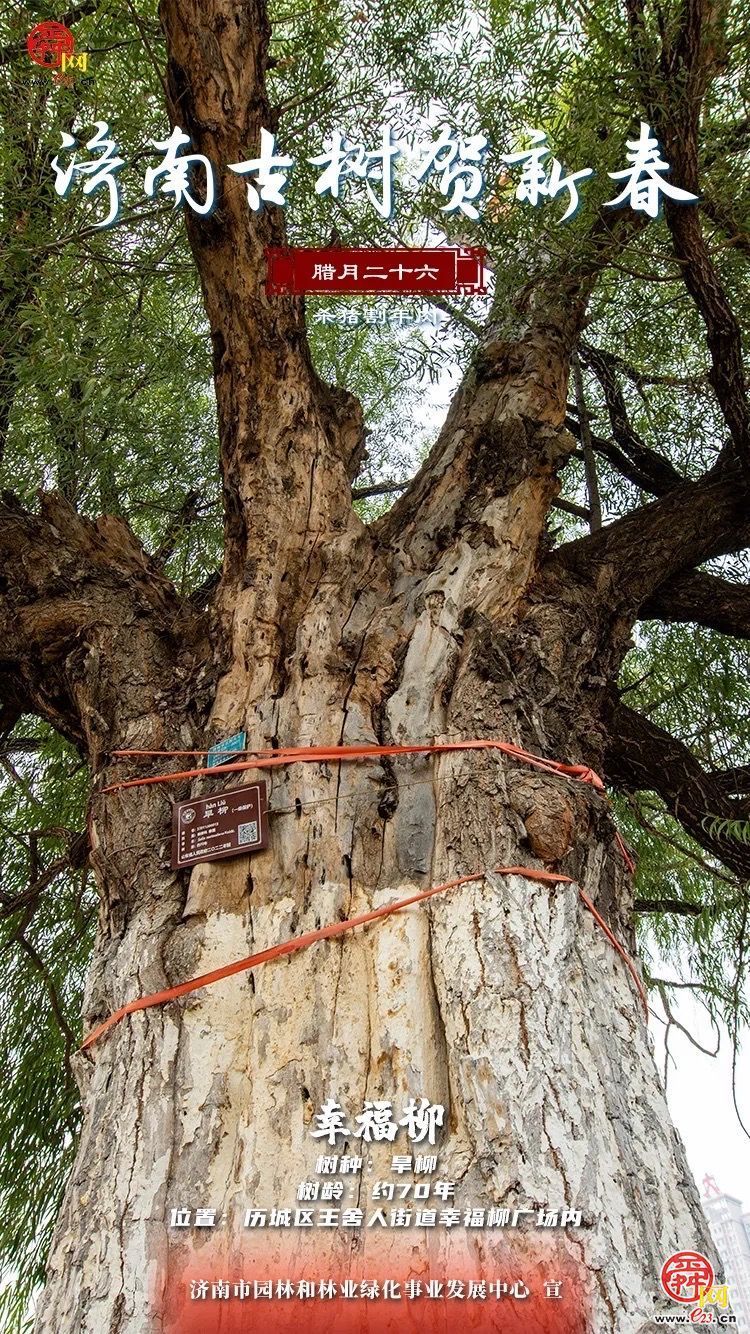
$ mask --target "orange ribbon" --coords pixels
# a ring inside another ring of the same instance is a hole
[[[322,940],[332,938],[390,915],[445,891],[467,883],[485,879],[485,871],[462,876],[401,900],[387,904],[355,917],[343,920],[287,940],[269,948],[162,991],[131,1001],[114,1012],[88,1035],[82,1043],[82,1050],[89,1048],[127,1015],[165,1003],[223,979],[306,948]],[[586,894],[579,889],[580,897],[616,950],[624,960],[635,982],[648,1018],[648,1003],[645,990],[632,961]],[[515,875],[545,883],[574,883],[569,876],[517,866],[493,868],[496,874]]]
[[[265,769],[302,762],[320,763],[424,753],[441,753],[479,749],[493,749],[513,757],[541,770],[574,778],[589,783],[597,790],[604,791],[604,782],[590,767],[583,765],[569,765],[537,756],[511,743],[487,739],[454,742],[395,745],[367,745],[281,748],[277,750],[243,751],[253,759],[221,764],[210,769],[205,767],[128,780],[103,788],[102,792],[107,793],[138,786],[180,781],[205,776],[220,777],[228,773],[254,769]],[[115,750],[111,752],[113,758],[203,755],[208,751],[175,751]]]

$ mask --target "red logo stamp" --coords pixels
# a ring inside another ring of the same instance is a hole
[[[698,1301],[702,1291],[712,1287],[714,1278],[713,1268],[707,1258],[700,1253],[692,1251],[683,1251],[674,1254],[665,1261],[661,1273],[661,1285],[667,1295],[676,1302],[690,1304]]]
[[[60,22],[51,20],[39,23],[30,32],[27,39],[27,50],[31,60],[35,63],[51,69],[60,69],[64,56],[72,56],[75,49],[75,39],[73,33]]]

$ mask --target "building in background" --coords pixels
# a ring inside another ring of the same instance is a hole
[[[712,1235],[725,1271],[725,1279],[729,1289],[730,1306],[737,1318],[736,1334],[750,1334],[750,1213],[743,1213],[741,1202],[735,1198],[721,1193],[713,1177],[706,1175],[703,1180],[704,1193],[702,1204],[707,1217]]]

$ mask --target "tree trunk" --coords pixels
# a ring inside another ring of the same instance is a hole
[[[455,1182],[460,1205],[581,1210],[582,1227],[560,1231],[549,1269],[575,1270],[584,1286],[584,1314],[554,1327],[633,1334],[650,1328],[662,1262],[675,1250],[711,1245],[653,1063],[639,999],[624,964],[579,900],[576,886],[492,875],[496,864],[561,869],[586,891],[632,950],[629,880],[604,799],[587,785],[483,752],[275,769],[270,787],[271,842],[262,854],[198,866],[188,877],[168,872],[169,801],[188,789],[138,788],[92,798],[91,834],[105,911],[88,989],[87,1025],[123,1003],[313,928],[467,873],[488,869],[487,877],[372,926],[124,1020],[80,1061],[86,1116],[79,1153],[57,1229],[37,1332],[192,1329],[182,1308],[187,1277],[224,1268],[241,1279],[246,1207],[295,1207],[298,1184],[311,1176],[321,1142],[310,1137],[314,1113],[332,1097],[353,1117],[366,1099],[429,1098],[446,1106],[439,1175]],[[453,496],[459,440],[465,444],[483,387],[466,387],[430,462],[430,524],[414,504],[368,534],[351,511],[345,527],[315,534],[315,551],[284,623],[250,575],[236,591],[231,661],[225,663],[207,732],[155,709],[124,720],[117,745],[183,749],[246,726],[249,746],[376,743],[485,737],[511,740],[549,757],[596,764],[604,742],[601,721],[581,697],[602,700],[584,669],[591,652],[582,620],[578,642],[562,639],[574,602],[547,596],[537,571],[545,509],[554,486],[554,458],[563,446],[513,371],[491,390],[506,406],[494,430],[504,449],[502,473],[468,473],[459,530]],[[343,1277],[357,1263],[383,1263],[385,1233],[366,1230],[328,1242],[327,1277]],[[172,1208],[212,1206],[222,1222],[207,1244],[168,1226]],[[407,1240],[437,1277],[451,1270],[441,1244],[412,1229]],[[525,477],[512,446],[547,434],[546,461]],[[391,1176],[388,1144],[362,1172],[361,1206],[374,1180]],[[460,1229],[469,1252],[491,1270],[492,1234]],[[536,1228],[515,1242],[518,1266],[541,1252]],[[163,663],[152,663],[152,696],[170,685]],[[237,785],[227,776],[194,784],[195,793]],[[264,652],[281,630],[283,651]],[[447,455],[454,467],[434,481]]]
[[[708,556],[737,524],[742,498],[733,477],[718,472],[553,555],[545,526],[560,467],[575,445],[563,427],[569,361],[596,274],[635,224],[624,217],[597,223],[577,259],[534,283],[519,304],[513,340],[489,332],[456,396],[443,432],[415,482],[384,519],[367,529],[352,510],[350,483],[362,451],[361,416],[353,399],[320,383],[309,361],[301,302],[264,295],[264,246],[284,242],[279,209],[249,215],[243,182],[232,177],[212,218],[187,217],[213,339],[226,524],[225,560],[210,627],[189,616],[154,566],[131,551],[120,524],[21,520],[35,615],[15,622],[18,661],[47,644],[43,688],[31,673],[22,696],[86,747],[95,777],[89,825],[103,914],[85,1002],[88,1029],[122,1004],[320,926],[472,872],[485,877],[375,924],[125,1019],[78,1061],[85,1115],[80,1148],[55,1235],[36,1334],[230,1329],[231,1314],[185,1297],[189,1277],[262,1278],[281,1241],[252,1254],[246,1207],[295,1207],[298,1183],[313,1176],[321,1141],[311,1137],[314,1114],[332,1097],[351,1119],[366,1100],[428,1099],[447,1108],[438,1171],[466,1206],[582,1211],[578,1229],[314,1230],[319,1278],[378,1271],[392,1258],[393,1276],[450,1277],[454,1262],[503,1280],[511,1269],[569,1281],[571,1300],[529,1306],[511,1300],[481,1313],[486,1329],[552,1329],[598,1334],[654,1331],[662,1262],[676,1250],[712,1248],[653,1062],[638,996],[622,960],[580,901],[579,886],[632,951],[631,885],[604,797],[590,786],[487,751],[272,769],[267,850],[177,874],[169,870],[170,799],[236,786],[234,776],[103,794],[125,771],[107,755],[114,748],[191,750],[244,728],[250,748],[500,738],[543,756],[601,769],[610,739],[611,693],[638,609],[666,580]],[[269,32],[262,0],[162,0],[172,118],[214,162],[240,161],[276,118],[263,89]],[[366,1208],[374,1181],[390,1177],[391,1144],[369,1146],[356,1201]],[[169,1228],[172,1209],[216,1208],[214,1232]],[[492,874],[498,864],[560,871],[575,884]],[[56,544],[62,523],[69,553],[64,595]],[[379,1327],[403,1329],[415,1317],[399,1308]],[[431,1328],[452,1328],[450,1311],[429,1316]]]

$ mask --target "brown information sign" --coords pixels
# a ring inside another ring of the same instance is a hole
[[[199,863],[249,853],[266,847],[268,840],[266,782],[260,781],[234,790],[195,800],[176,803],[173,808],[172,869],[178,869]]]

